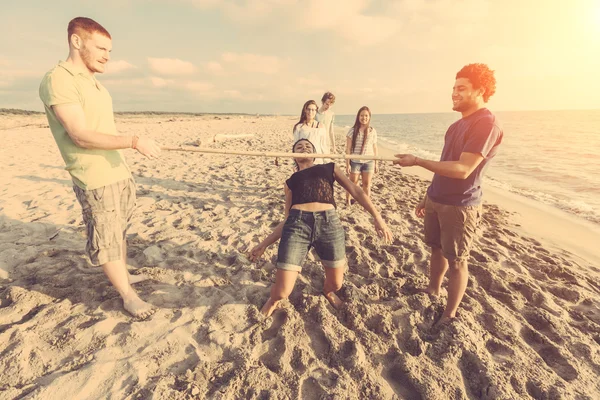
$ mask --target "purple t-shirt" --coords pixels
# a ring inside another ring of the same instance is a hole
[[[469,116],[461,119],[452,124],[447,131],[445,137],[445,142],[440,161],[459,161],[462,152],[483,154],[484,159],[466,179],[460,179],[445,177],[435,173],[433,179],[426,195],[433,201],[447,205],[466,206],[479,205],[482,200],[482,192],[481,183],[483,174],[487,165],[496,154],[503,137],[503,131],[496,117],[486,108],[482,108]]]

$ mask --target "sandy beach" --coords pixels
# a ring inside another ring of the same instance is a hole
[[[346,305],[335,311],[320,293],[324,275],[321,265],[309,256],[292,296],[273,316],[263,321],[258,315],[274,277],[277,247],[272,245],[258,263],[249,263],[244,251],[266,236],[283,217],[283,184],[292,172],[292,160],[281,160],[277,167],[272,159],[168,152],[154,162],[129,149],[125,154],[137,183],[137,206],[128,235],[128,254],[133,273],[147,273],[153,279],[136,285],[140,296],[160,309],[148,320],[138,322],[123,311],[121,300],[100,269],[90,267],[84,254],[85,230],[69,176],[43,115],[0,115],[0,351],[0,399],[433,399],[600,399],[600,268],[598,242],[578,227],[562,224],[550,213],[533,216],[510,199],[491,196],[486,202],[479,236],[471,253],[469,286],[455,322],[440,329],[431,326],[443,311],[446,292],[438,299],[415,291],[427,283],[429,249],[422,243],[422,221],[412,213],[429,182],[386,164],[374,179],[372,199],[396,237],[389,246],[377,239],[369,214],[357,205],[345,208],[343,190],[336,184],[338,209],[345,231],[349,269],[340,296]],[[166,146],[193,146],[256,151],[289,151],[294,117],[219,115],[130,115],[117,115],[117,128],[123,134],[143,133]],[[572,241],[563,245],[556,235],[542,233],[560,228]],[[535,220],[548,222],[537,233],[527,227],[540,226]],[[338,129],[338,152],[342,152],[343,131]],[[576,253],[583,243],[589,252]]]

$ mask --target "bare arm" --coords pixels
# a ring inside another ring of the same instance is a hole
[[[434,161],[422,159],[410,154],[396,154],[397,160],[392,163],[395,164],[406,167],[411,166],[419,166],[437,174],[443,176],[456,179],[467,179],[484,158],[482,154],[478,153],[474,153],[462,152],[459,161]]]
[[[274,229],[272,233],[267,236],[262,242],[253,248],[250,252],[250,261],[256,261],[262,255],[267,248],[281,238],[283,227],[285,223],[289,214],[289,210],[291,206],[292,197],[292,193],[287,186],[287,184],[284,184],[285,201],[284,220],[279,223]]]
[[[330,124],[330,125],[328,128],[328,133],[329,135],[332,148],[332,153],[336,153],[335,137],[334,126],[334,117],[333,115]]]
[[[349,155],[351,154],[352,138],[348,137],[346,139],[346,154]],[[346,158],[346,173],[349,174],[350,172],[350,159],[348,158]]]
[[[377,157],[378,155],[378,151],[377,144],[375,143],[373,144],[373,148],[374,156]],[[379,162],[378,160],[374,160],[375,166],[375,171],[376,173],[379,172]]]
[[[375,227],[377,232],[381,236],[388,242],[392,240],[392,234],[383,220],[381,216],[369,198],[360,187],[350,181],[348,177],[342,173],[338,166],[334,166],[334,176],[336,180],[340,185],[351,194],[353,198],[357,200],[373,217],[375,221]]]
[[[106,134],[87,129],[84,112],[79,104],[66,104],[60,105],[52,106],[57,118],[64,128],[69,136],[76,146],[86,149],[113,150],[134,148],[147,157],[154,158],[158,156],[160,152],[160,147],[153,140],[145,138],[139,138],[135,136],[123,136]]]

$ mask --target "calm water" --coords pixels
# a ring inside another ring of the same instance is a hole
[[[504,128],[504,139],[499,153],[488,167],[486,183],[490,185],[517,193],[577,215],[600,225],[600,110],[544,111],[496,112]],[[382,145],[402,152],[409,152],[421,157],[438,160],[443,146],[445,132],[450,124],[460,118],[460,113],[442,113],[438,114],[401,114],[373,115],[371,124],[377,129]],[[344,127],[354,124],[355,115],[349,116],[336,116],[336,125]]]

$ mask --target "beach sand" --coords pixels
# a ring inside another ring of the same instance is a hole
[[[593,260],[527,233],[515,212],[486,201],[479,237],[471,252],[469,285],[455,322],[438,330],[431,324],[443,312],[446,292],[438,299],[415,291],[427,283],[429,249],[422,242],[422,221],[412,213],[428,182],[387,164],[374,179],[373,201],[396,236],[392,244],[385,245],[376,237],[370,216],[358,205],[344,207],[342,188],[337,185],[338,212],[344,224],[349,271],[340,294],[346,305],[335,311],[320,293],[324,275],[322,267],[310,255],[292,295],[272,317],[263,321],[258,315],[274,277],[277,246],[270,246],[259,263],[250,263],[243,252],[266,236],[283,217],[283,183],[293,170],[291,160],[282,160],[277,168],[272,159],[168,152],[154,162],[129,149],[126,154],[137,183],[138,203],[128,235],[128,254],[135,273],[147,273],[153,279],[136,285],[141,297],[160,308],[148,321],[136,321],[124,312],[119,296],[98,268],[90,267],[84,254],[85,232],[71,182],[43,115],[2,116],[0,120],[0,160],[0,398],[57,399],[193,399],[299,399],[595,399],[600,397],[600,266]],[[142,133],[168,146],[188,145],[254,151],[289,151],[294,117],[149,115],[117,116],[117,127],[124,134]],[[215,135],[253,135],[212,141]],[[338,152],[344,142],[340,129]]]

